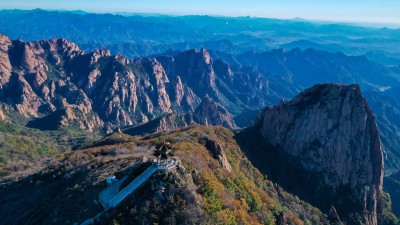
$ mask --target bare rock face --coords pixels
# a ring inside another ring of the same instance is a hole
[[[176,74],[186,75],[181,79],[184,79],[186,83],[191,83],[195,90],[197,92],[200,94],[205,94],[209,91],[215,91],[215,74],[213,68],[213,63],[211,58],[208,52],[204,48],[199,50],[194,50],[188,51],[174,58],[178,62],[175,64]]]
[[[0,121],[4,121],[7,120],[7,117],[2,109],[0,107]]]
[[[179,77],[182,83],[190,87],[197,96],[203,96],[207,94],[214,97],[218,96],[216,84],[215,85],[216,76],[213,67],[213,61],[208,52],[204,49],[199,49],[201,50],[194,49],[173,56],[161,56],[157,58],[161,63],[165,69],[166,73],[174,77]]]
[[[130,126],[126,127],[123,129],[123,133],[131,135],[142,135],[159,132],[176,130],[180,128],[188,126],[194,122],[191,114],[179,115],[175,114],[171,113],[173,114],[168,114],[155,119],[143,124],[136,126]]]
[[[170,95],[172,96],[171,100],[173,101],[175,105],[179,106],[181,108],[186,109],[190,111],[194,111],[195,107],[199,105],[201,100],[193,91],[191,88],[186,85],[183,84],[181,79],[180,76],[176,76],[176,81],[171,83],[172,87],[171,86],[172,90],[170,90]]]
[[[77,107],[72,105],[73,106],[66,106],[65,108],[59,109],[43,117],[35,118],[28,122],[27,126],[29,127],[48,130],[53,130],[57,129],[61,126],[71,126],[90,131],[93,131],[104,125],[103,123],[96,114],[90,114],[92,113],[87,114]]]
[[[212,152],[214,158],[219,160],[223,168],[230,172],[231,172],[232,168],[230,164],[227,159],[226,154],[220,143],[218,143],[218,141],[205,137],[203,140],[207,149]]]
[[[237,109],[246,106],[252,108],[258,108],[263,107],[270,102],[266,101],[271,94],[269,90],[269,81],[258,71],[249,69],[248,67],[232,70],[228,64],[221,60],[213,60],[209,53],[206,49],[194,50],[189,51],[174,53],[170,55],[163,55],[156,58],[163,66],[171,81],[175,81],[179,76],[179,81],[190,90],[184,92],[179,91],[177,96],[184,94],[186,100],[181,105],[186,106],[185,103],[189,105],[205,95],[209,96],[217,102],[225,106],[230,112],[237,113],[242,111]],[[181,89],[179,84],[177,90]]]
[[[61,117],[59,120],[61,125],[65,126],[74,125],[76,124],[79,128],[84,129],[89,131],[93,131],[100,126],[101,126],[105,125],[103,123],[97,115],[93,114],[88,114],[84,112],[78,107],[66,107],[62,112]]]
[[[228,128],[232,128],[236,127],[233,120],[230,115],[225,108],[221,105],[215,102],[210,98],[207,95],[202,102],[197,108],[194,113],[188,113],[180,115],[179,114],[171,113],[157,118],[146,123],[142,124],[138,126],[133,126],[125,127],[123,132],[127,134],[134,135],[141,135],[158,132],[165,131],[171,131],[196,123],[204,125],[223,126]]]
[[[198,108],[197,108],[193,114],[194,121],[200,124],[207,125],[220,125],[228,128],[232,128],[236,127],[236,126],[228,111],[220,104],[215,102],[208,96],[206,96],[202,101]]]
[[[64,64],[73,58],[84,54],[77,45],[66,40],[57,38],[36,42],[24,42],[20,40],[11,41],[3,35],[0,42],[0,48],[3,48],[2,55],[3,67],[9,69],[9,73],[3,69],[0,74],[2,84],[0,88],[3,95],[2,101],[14,107],[17,112],[25,117],[37,119],[38,117],[59,118],[59,121],[50,121],[55,124],[67,124],[67,121],[75,120],[82,124],[80,127],[91,130],[95,127],[103,126],[103,122],[96,119],[96,116],[92,109],[91,101],[85,93],[77,88],[75,84],[70,82],[63,69]],[[81,116],[76,118],[67,106],[75,109],[80,112]],[[58,110],[64,110],[66,117],[55,117],[50,115],[60,114]],[[93,118],[93,121],[88,121],[89,118]],[[11,67],[7,67],[9,62]]]
[[[43,101],[37,95],[29,84],[22,75],[15,75],[13,78],[13,85],[11,90],[10,91],[14,92],[13,101],[15,103],[16,109],[19,113],[27,117],[31,116],[36,117],[34,116],[38,116],[39,107],[43,106]]]
[[[171,107],[171,102],[165,86],[169,84],[169,80],[161,64],[155,59],[141,58],[136,62],[142,64],[149,76],[148,83],[151,87],[149,91],[152,99],[156,99],[156,105],[163,113],[168,113],[172,112]]]
[[[328,215],[328,219],[330,220],[332,224],[336,225],[337,223],[337,225],[342,224],[342,223],[336,210],[334,206],[333,205],[329,211]]]
[[[8,121],[8,117],[6,112],[7,110],[7,105],[0,103],[0,121]]]
[[[8,53],[8,51],[12,43],[10,39],[7,36],[0,34],[0,88],[6,83],[8,82],[10,77],[12,68]]]
[[[45,117],[59,110],[64,110],[68,107],[79,110],[74,121],[91,124],[83,127],[105,126],[109,129],[145,123],[161,116],[174,112],[184,115],[195,110],[200,105],[202,96],[208,95],[221,105],[215,105],[208,109],[203,107],[201,111],[196,113],[196,119],[203,124],[233,126],[233,122],[230,118],[226,117],[227,113],[223,105],[232,113],[239,113],[245,108],[259,108],[265,105],[265,100],[268,93],[268,81],[261,76],[255,76],[247,71],[234,71],[224,62],[220,60],[213,60],[210,55],[205,49],[184,51],[178,54],[161,56],[154,59],[144,57],[132,60],[120,55],[112,56],[108,50],[99,50],[89,53],[84,52],[75,44],[64,39],[56,38],[48,40],[29,42],[25,42],[21,40],[11,40],[6,36],[0,34],[0,101],[13,107],[17,112],[30,119],[35,119]],[[90,117],[94,121],[86,121]],[[71,124],[64,121],[62,124]]]
[[[182,101],[185,94],[184,86],[183,85],[180,77],[178,76],[177,75],[176,82],[174,88],[175,95],[174,96],[175,102],[180,105]]]
[[[352,224],[358,224],[377,225],[382,203],[381,197],[383,173],[383,160],[378,131],[373,114],[362,95],[358,85],[344,85],[322,84],[306,90],[289,102],[282,102],[278,106],[266,110],[262,119],[261,133],[265,140],[285,162],[284,167],[288,168],[288,176],[292,176],[297,182],[297,193],[318,206],[327,213],[331,204],[337,209],[338,216],[345,222]],[[323,205],[318,199],[324,199]]]

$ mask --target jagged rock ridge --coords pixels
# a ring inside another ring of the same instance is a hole
[[[54,113],[59,114],[59,109],[68,112],[62,121],[55,121],[60,124],[76,124],[81,128],[92,130],[96,128],[105,126],[111,129],[115,126],[124,126],[144,123],[167,113],[175,112],[186,113],[194,110],[206,94],[232,112],[240,112],[244,107],[258,108],[266,104],[268,93],[268,81],[259,74],[255,77],[248,72],[233,72],[227,64],[220,60],[213,60],[205,49],[188,51],[154,58],[141,58],[130,60],[120,55],[112,56],[108,50],[99,50],[89,53],[84,52],[75,44],[63,39],[57,38],[35,42],[24,42],[20,40],[11,40],[6,36],[0,35],[0,100],[14,107],[17,112],[28,118],[39,118]],[[60,116],[49,116],[54,119]]]
[[[213,101],[210,97],[206,96],[196,110],[194,111],[193,116],[194,121],[200,124],[207,125],[221,125],[228,128],[232,128],[236,127],[236,126],[228,111],[220,104]]]
[[[337,209],[338,215],[342,220],[352,224],[359,224],[376,225],[381,212],[382,202],[381,197],[383,173],[383,160],[378,131],[373,114],[362,95],[358,85],[343,85],[321,84],[306,90],[289,102],[282,102],[276,107],[267,109],[262,116],[260,132],[268,144],[275,152],[275,157],[285,160],[285,165],[280,165],[287,168],[287,173],[279,175],[286,176],[286,184],[290,189],[296,186],[298,194],[327,212],[331,206]],[[292,177],[294,183],[287,182]],[[319,199],[324,199],[323,203]]]
[[[124,133],[132,135],[140,135],[147,134],[164,131],[173,131],[179,128],[185,127],[191,124],[195,123],[205,125],[216,126],[220,125],[230,129],[237,128],[233,120],[228,112],[221,104],[217,103],[208,96],[205,96],[200,104],[194,112],[187,113],[182,115],[175,113],[171,113],[160,117],[143,124],[136,126],[128,126],[123,129]]]

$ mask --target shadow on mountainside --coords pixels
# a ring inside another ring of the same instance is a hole
[[[354,212],[355,205],[350,198],[346,197],[350,187],[343,187],[337,192],[342,193],[341,198],[336,198],[332,195],[333,191],[328,188],[322,186],[320,183],[322,176],[318,174],[313,174],[303,170],[296,159],[292,157],[278,152],[278,147],[272,146],[265,142],[263,136],[257,131],[261,128],[256,126],[250,127],[236,134],[235,138],[240,147],[252,163],[254,165],[265,175],[272,181],[289,193],[299,196],[299,198],[319,208],[322,212],[327,213],[332,205],[336,205],[340,202],[347,202],[346,208],[342,208],[338,210],[339,215],[348,215]]]

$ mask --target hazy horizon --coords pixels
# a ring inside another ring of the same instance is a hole
[[[106,0],[100,0],[96,1],[90,0],[83,2],[75,0],[70,1],[64,0],[57,1],[45,0],[38,0],[34,2],[28,2],[24,0],[14,0],[11,2],[0,2],[0,9],[13,9],[30,10],[39,8],[46,10],[64,10],[68,11],[79,10],[85,11],[91,13],[126,13],[149,14],[158,14],[176,16],[191,15],[227,16],[228,17],[247,16],[264,18],[285,19],[292,19],[299,18],[311,21],[320,22],[328,22],[358,24],[363,26],[400,27],[400,14],[397,12],[400,7],[400,1],[388,0],[384,2],[380,2],[369,0],[365,1],[355,0],[350,2],[341,0],[334,2],[329,2],[326,0],[307,0],[300,2],[293,0],[286,0],[278,2],[263,1],[257,0],[250,0],[246,2],[221,0],[217,2],[209,0],[199,2],[192,0],[187,0],[183,2],[179,0],[170,0],[167,5],[163,0],[155,0],[143,2],[136,1],[122,0],[115,2],[110,2]]]
[[[340,24],[352,26],[366,27],[377,28],[381,28],[400,29],[400,23],[385,23],[373,22],[367,23],[369,22],[353,21],[328,20],[318,19],[310,19],[299,17],[285,18],[269,17],[238,15],[237,16],[233,15],[209,14],[186,14],[182,13],[182,14],[151,12],[139,12],[117,11],[95,11],[76,9],[54,9],[34,8],[30,9],[10,8],[0,8],[0,10],[20,10],[25,11],[38,10],[60,12],[73,12],[80,11],[84,13],[93,14],[109,14],[127,16],[131,15],[148,16],[168,16],[172,17],[187,16],[199,16],[220,17],[235,18],[246,17],[267,19],[284,20],[290,21],[293,20],[302,20],[306,22],[326,24]]]

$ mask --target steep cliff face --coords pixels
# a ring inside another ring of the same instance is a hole
[[[26,43],[21,40],[10,41],[5,35],[1,37],[0,45],[3,51],[1,55],[2,67],[0,73],[1,83],[0,87],[1,97],[1,101],[14,107],[17,112],[22,115],[29,118],[35,118],[49,115],[58,110],[69,112],[64,115],[72,115],[70,107],[74,108],[75,112],[82,115],[81,117],[71,116],[67,116],[63,117],[63,121],[48,121],[54,124],[65,124],[69,121],[76,121],[84,129],[91,130],[104,124],[92,110],[92,103],[86,94],[73,83],[69,79],[62,68],[73,58],[80,56],[84,54],[76,44],[69,42],[64,39],[54,39],[37,42],[30,42]]]
[[[236,126],[228,111],[220,104],[215,102],[215,101],[208,96],[206,96],[198,107],[193,114],[193,117],[194,121],[200,124],[207,125],[214,125],[212,126],[220,125],[228,128],[232,128],[236,127]]]
[[[383,160],[378,131],[374,117],[368,105],[362,95],[360,89],[357,85],[344,85],[322,84],[306,90],[289,102],[282,102],[278,106],[266,110],[262,118],[260,131],[266,142],[275,151],[275,155],[285,159],[288,170],[287,176],[299,176],[293,180],[301,181],[297,185],[297,192],[326,211],[332,206],[337,209],[339,217],[350,224],[361,224],[374,225],[378,224],[378,219],[381,209],[381,197],[383,173]],[[296,185],[286,181],[288,187]],[[323,203],[320,199],[324,199]]]
[[[215,159],[218,159],[223,168],[230,172],[232,171],[232,168],[228,160],[225,152],[223,148],[219,142],[213,139],[207,138],[205,138],[201,140],[201,142],[205,142],[205,146],[212,154]]]
[[[126,134],[138,136],[149,134],[157,132],[169,131],[173,131],[180,128],[188,126],[193,123],[194,123],[192,115],[189,113],[184,115],[180,115],[174,114],[172,112],[172,114],[168,114],[157,118],[146,123],[136,126],[128,126],[122,129],[122,132]]]
[[[245,107],[254,108],[260,108],[275,101],[277,94],[269,91],[269,81],[256,70],[246,67],[233,69],[225,62],[219,59],[213,60],[209,52],[203,48],[199,50],[191,50],[183,52],[170,52],[156,58],[164,67],[167,74],[190,88],[195,95],[201,98],[206,95],[208,95],[217,102],[223,105],[232,113],[236,114],[241,112]]]
[[[1,87],[6,83],[7,83],[9,78],[11,74],[11,65],[10,60],[8,54],[9,46],[11,45],[11,41],[7,36],[0,34],[0,74],[2,74],[2,76],[0,76],[0,87]]]
[[[177,74],[185,75],[181,77],[185,83],[191,84],[188,86],[193,86],[194,91],[200,95],[210,94],[211,95],[217,95],[216,84],[215,85],[216,76],[213,67],[213,61],[210,56],[208,52],[204,48],[199,50],[192,50],[184,52],[174,57],[173,73]]]

